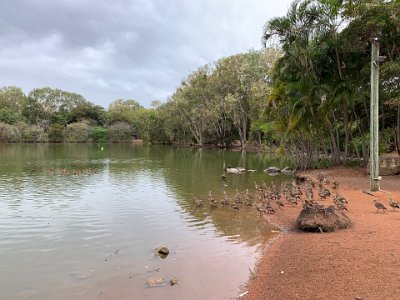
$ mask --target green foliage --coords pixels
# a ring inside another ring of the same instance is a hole
[[[379,152],[382,153],[387,153],[390,148],[390,144],[394,143],[395,142],[394,133],[393,129],[389,127],[380,131],[379,138]]]
[[[7,87],[0,88],[0,121],[9,124],[13,124],[23,119],[22,112],[23,107],[26,101],[26,97],[20,88],[12,86]]]
[[[76,123],[72,123],[66,126],[64,133],[64,140],[65,142],[76,143],[86,143],[91,141],[90,136],[90,129],[89,125],[85,122],[78,122]]]
[[[118,122],[108,127],[108,131],[109,141],[114,143],[121,142],[131,141],[133,132],[131,125],[127,123],[123,122]]]
[[[77,106],[87,102],[85,98],[79,94],[63,91],[58,89],[54,89],[47,87],[34,89],[28,94],[28,98],[30,98],[30,102],[40,106],[41,116],[42,119],[48,121],[54,113],[62,111],[63,112],[70,112]]]
[[[399,30],[400,6],[392,1],[374,1],[374,4],[361,1],[317,1],[302,0],[294,1],[286,15],[267,22],[264,33],[265,42],[278,41],[283,51],[283,55],[276,64],[272,76],[273,86],[269,99],[272,108],[267,114],[273,126],[272,130],[281,134],[281,144],[292,153],[310,153],[315,152],[328,155],[334,164],[339,164],[353,156],[363,158],[367,156],[369,141],[364,138],[369,130],[369,114],[370,46],[368,39],[372,37],[380,37],[382,55],[387,55],[389,62],[385,62],[382,67],[382,78],[381,103],[389,103],[385,99],[395,99],[399,96],[398,65],[400,58],[400,34]],[[382,121],[392,124],[396,122],[394,111],[382,117]]]
[[[323,159],[314,160],[311,162],[310,167],[312,169],[324,169],[331,168],[333,165],[332,159],[326,158],[321,158]]]
[[[69,116],[69,122],[77,122],[88,121],[90,124],[104,126],[107,121],[107,117],[106,112],[103,107],[99,106],[100,105],[95,105],[89,102],[85,102],[79,104],[70,111]]]
[[[108,132],[105,128],[98,126],[92,128],[91,137],[94,143],[107,143],[108,141]]]
[[[21,134],[19,130],[16,126],[8,124],[2,123],[0,123],[0,142],[11,143],[16,143],[21,141]]]
[[[48,141],[50,142],[54,142],[59,143],[64,141],[64,131],[65,127],[64,125],[55,123],[50,125],[48,131]]]
[[[127,100],[119,99],[110,104],[108,111],[109,117],[111,123],[122,122],[133,124],[135,123],[136,113],[136,111],[142,108],[143,108],[137,101],[133,100]]]
[[[20,119],[20,115],[19,117],[18,113],[7,107],[4,107],[0,109],[0,122],[3,122],[9,124],[13,124],[19,121]]]
[[[16,126],[19,130],[21,135],[21,141],[27,143],[39,143],[46,142],[47,140],[47,135],[42,127],[35,125],[29,125],[25,123],[21,122],[20,122],[16,124]]]

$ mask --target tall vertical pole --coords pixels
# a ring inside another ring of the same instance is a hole
[[[372,39],[371,67],[371,93],[370,116],[370,191],[379,191],[379,136],[379,70],[379,43],[376,39]]]

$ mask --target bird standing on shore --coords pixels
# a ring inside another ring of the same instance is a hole
[[[262,213],[266,213],[266,209],[264,204],[260,201],[256,206],[257,211],[260,213],[260,217]]]
[[[398,208],[399,210],[400,206],[399,202],[394,201],[389,195],[389,204],[393,209],[394,212],[395,208]]]
[[[387,209],[383,204],[379,202],[375,199],[374,201],[373,199],[374,204],[377,209],[377,212],[379,212],[380,208],[384,213]]]
[[[272,214],[275,213],[275,210],[270,203],[268,203],[265,208],[266,208],[268,214]]]

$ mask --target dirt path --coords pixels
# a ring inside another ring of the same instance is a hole
[[[321,171],[329,179],[334,179],[340,184],[339,193],[348,199],[348,215],[353,223],[352,228],[332,233],[301,233],[290,230],[271,245],[257,267],[256,278],[250,281],[248,287],[249,291],[245,299],[364,299],[400,299],[400,212],[392,210],[388,205],[388,193],[378,192],[375,197],[362,192],[369,188],[369,179],[361,169],[353,170],[341,168]],[[288,228],[293,228],[300,209],[300,205],[296,208],[287,207],[267,218],[272,222]],[[394,177],[384,177],[381,183],[381,189],[390,192],[395,200],[400,201],[400,176]],[[373,203],[373,199],[378,199],[388,207],[388,211],[384,213],[378,213]],[[315,178],[318,171],[311,171],[303,174]]]

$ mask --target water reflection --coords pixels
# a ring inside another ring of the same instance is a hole
[[[272,164],[283,168],[287,162],[277,161],[272,162],[258,155],[196,149],[174,149],[166,147],[148,147],[133,145],[106,145],[103,151],[97,145],[4,145],[0,144],[0,211],[2,216],[0,223],[0,288],[4,297],[8,299],[51,299],[56,293],[60,299],[116,298],[131,299],[133,294],[141,299],[163,299],[167,296],[187,299],[192,291],[198,291],[198,298],[219,299],[236,295],[238,285],[246,280],[249,266],[253,264],[257,246],[270,236],[271,227],[258,217],[254,208],[241,207],[238,213],[227,207],[210,211],[208,205],[198,209],[191,203],[193,195],[205,200],[209,189],[220,199],[224,190],[232,195],[236,189],[242,190],[253,186],[253,182],[270,181],[271,177],[261,172],[238,175],[229,174],[223,182],[221,177],[223,163],[254,169],[262,170]],[[152,269],[161,269],[155,276],[177,276],[183,278],[184,283],[175,289],[161,292],[145,290],[143,284],[147,277],[154,275]],[[168,259],[161,261],[153,257],[152,250],[160,242],[168,243],[172,250]],[[47,172],[47,169],[84,170],[89,168],[96,171],[90,174]],[[218,289],[199,290],[199,286],[220,281],[224,278]],[[273,180],[286,180],[283,176]],[[120,292],[116,297],[115,288]]]

